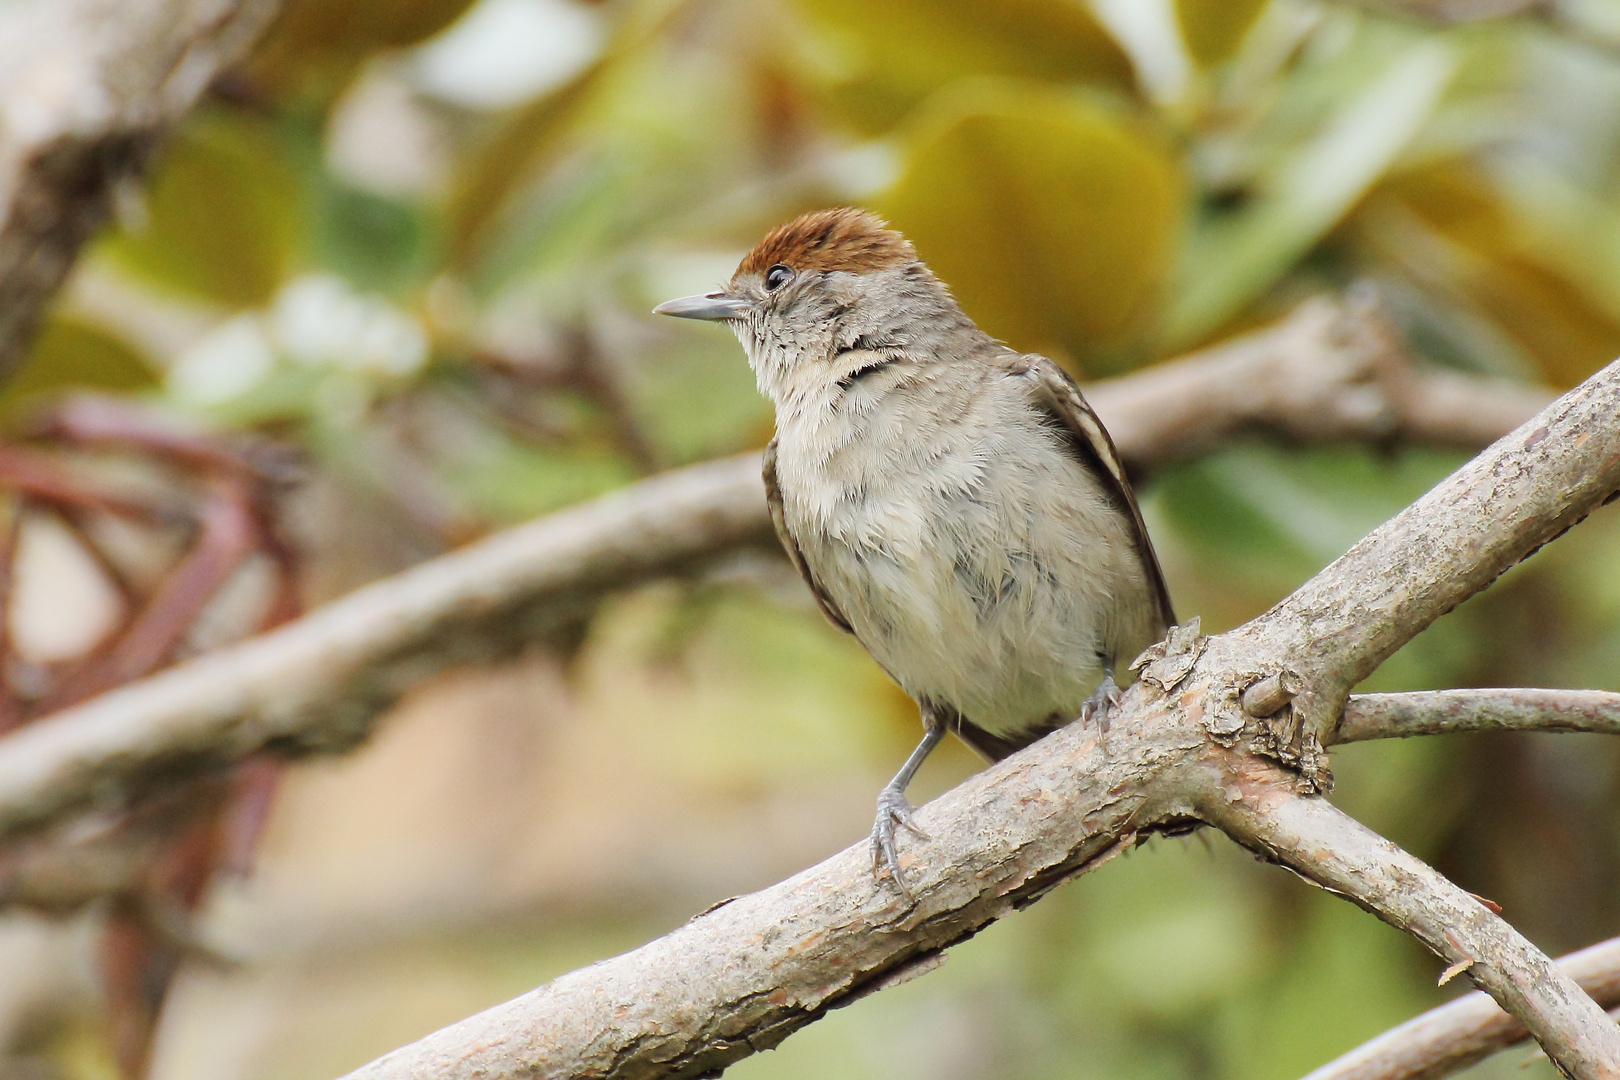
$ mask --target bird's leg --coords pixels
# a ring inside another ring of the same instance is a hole
[[[895,845],[896,826],[903,826],[925,841],[930,838],[913,821],[911,807],[904,795],[905,790],[920,766],[946,734],[946,724],[932,705],[922,701],[919,706],[924,729],[923,737],[895,776],[881,791],[877,801],[877,814],[872,834],[874,878],[878,876],[882,865],[886,864],[896,886],[909,903],[914,898],[902,879]]]
[[[1118,707],[1123,693],[1114,681],[1112,665],[1105,662],[1103,679],[1081,707],[1078,719],[1084,724],[1089,724],[1094,717],[1097,721],[1099,745],[1105,755],[1108,751],[1106,742],[1108,714],[1111,709]]]

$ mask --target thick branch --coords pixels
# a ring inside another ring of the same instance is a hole
[[[0,840],[95,802],[125,798],[149,779],[237,760],[270,744],[308,749],[345,747],[364,735],[372,718],[410,685],[450,665],[508,652],[548,624],[585,609],[597,594],[676,572],[741,544],[774,546],[755,455],[688,469],[628,487],[601,500],[502,533],[357,592],[282,628],[31,725],[0,741]],[[1364,306],[1312,301],[1274,328],[1206,353],[1093,387],[1090,394],[1127,460],[1140,471],[1237,432],[1267,425],[1302,437],[1384,439],[1400,432],[1453,437],[1467,425],[1435,423],[1429,387],[1441,386],[1461,411],[1505,423],[1536,411],[1544,392],[1534,388],[1471,384],[1479,401],[1467,409],[1449,377],[1403,375],[1405,358]]]
[[[1484,994],[1475,992],[1429,1011],[1381,1035],[1308,1075],[1304,1080],[1440,1080],[1528,1037],[1525,1027]],[[1559,958],[1557,965],[1600,1005],[1611,1009],[1620,1004],[1620,937]]]
[[[0,838],[10,838],[66,810],[122,798],[134,787],[235,761],[268,746],[297,751],[342,748],[364,735],[374,714],[412,684],[449,665],[515,652],[570,615],[585,597],[655,575],[680,571],[691,559],[768,537],[757,457],[750,455],[675,472],[502,534],[366,587],[282,628],[100,696],[0,738]]]
[[[1394,844],[1365,828],[1321,798],[1301,796],[1273,770],[1248,759],[1232,758],[1220,782],[1221,797],[1200,804],[1201,815],[1247,846],[1355,903],[1420,940],[1449,965],[1463,965],[1471,980],[1524,1022],[1553,1060],[1578,1080],[1611,1080],[1620,1076],[1620,1030],[1574,980],[1476,898]]]
[[[1135,472],[1197,456],[1247,430],[1265,431],[1301,442],[1361,441],[1384,442],[1404,441],[1477,450],[1522,423],[1554,397],[1550,391],[1509,382],[1413,368],[1404,343],[1386,322],[1372,297],[1358,291],[1345,301],[1309,300],[1277,325],[1193,355],[1087,388],[1086,394]]]
[[[242,57],[282,4],[277,0],[37,0],[19,10],[8,10],[0,40],[0,379],[8,375],[20,359],[43,308],[63,280],[82,243],[105,220],[117,185],[140,172],[152,146],[191,106],[219,72]]]
[[[1284,760],[1313,759],[1302,768],[1310,782],[1326,784],[1325,763],[1315,760],[1313,750],[1329,742],[1349,689],[1421,630],[1584,517],[1620,487],[1620,436],[1614,421],[1620,414],[1620,361],[1609,365],[1488,449],[1356,545],[1300,589],[1222,644],[1229,656],[1265,657],[1256,672],[1266,674],[1288,668],[1303,676],[1304,691],[1270,723]]]
[[[709,1075],[756,1050],[768,1049],[830,1009],[924,972],[941,961],[940,951],[1130,845],[1140,829],[1187,814],[1186,805],[1160,796],[1179,787],[1173,778],[1189,769],[1203,742],[1201,731],[1159,708],[1138,703],[1126,729],[1110,731],[1108,755],[1098,747],[1095,730],[1072,725],[963,784],[918,812],[931,841],[908,840],[901,858],[917,903],[909,908],[890,885],[873,881],[870,846],[865,841],[772,888],[724,903],[647,946],[585,968],[402,1048],[351,1074],[349,1080],[506,1076],[647,1078]]]
[[[1350,697],[1334,738],[1337,743],[1478,731],[1528,731],[1620,734],[1620,692],[1518,688],[1492,688],[1358,695]]]

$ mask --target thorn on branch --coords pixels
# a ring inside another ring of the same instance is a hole
[[[1441,974],[1438,979],[1437,986],[1444,986],[1458,975],[1465,971],[1477,962],[1471,958],[1466,958],[1449,965]]]

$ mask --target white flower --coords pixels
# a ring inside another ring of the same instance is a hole
[[[394,376],[405,376],[419,369],[429,357],[429,339],[418,321],[379,297],[360,295],[340,278],[330,274],[315,274],[296,279],[281,290],[270,313],[274,343],[289,360],[310,367],[328,367]]]

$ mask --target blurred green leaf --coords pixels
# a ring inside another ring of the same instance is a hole
[[[493,436],[459,460],[445,463],[444,475],[480,514],[502,525],[522,520],[607,492],[636,478],[634,468],[616,452],[591,445],[547,451]]]
[[[120,265],[155,283],[234,306],[261,305],[271,297],[293,263],[301,239],[302,211],[299,187],[276,142],[258,124],[244,116],[217,110],[194,115],[163,153],[145,190],[143,220],[112,236],[107,248]]]
[[[692,6],[689,0],[658,0],[636,6],[619,26],[600,56],[556,89],[507,116],[468,151],[458,163],[447,202],[447,232],[450,255],[464,271],[490,246],[498,246],[500,237],[492,236],[518,192],[564,152],[591,105],[644,57],[651,47],[661,43],[661,34]],[[631,101],[645,100],[649,95],[627,93]],[[598,118],[595,134],[611,123]]]
[[[928,94],[954,80],[975,75],[1014,75],[1070,83],[1094,83],[1127,92],[1135,86],[1130,60],[1082,4],[1065,0],[794,0],[837,60],[816,65],[834,88],[830,99],[843,119],[860,131],[873,132],[887,127]]]
[[[1047,88],[997,80],[979,80],[946,91],[932,105],[908,151],[902,176],[879,203],[984,329],[1019,349],[1043,351],[1080,362],[1090,374],[1107,369],[1153,309],[1181,229],[1182,181],[1174,158],[1106,111],[1079,96]]]
[[[365,59],[380,49],[403,47],[419,43],[451,24],[472,5],[472,0],[291,0],[267,36],[240,71],[241,78],[257,91],[269,90],[276,98],[327,103],[340,92]]]
[[[459,163],[449,199],[448,225],[451,256],[463,267],[473,258],[491,223],[508,204],[515,187],[532,179],[559,146],[577,118],[578,111],[600,84],[611,52],[590,65],[558,89],[519,109]]]
[[[1515,177],[1522,186],[1517,207],[1508,200],[1495,179],[1469,162],[1451,160],[1388,179],[1369,200],[1366,220],[1359,222],[1355,235],[1408,272],[1465,298],[1528,353],[1544,378],[1554,385],[1572,386],[1620,352],[1620,291],[1615,290],[1613,269],[1619,267],[1612,244],[1620,238],[1620,217],[1589,205],[1577,221],[1570,218],[1574,194],[1558,183],[1555,205],[1539,206],[1530,194],[1550,195],[1554,180],[1545,173],[1533,179],[1522,171]]]
[[[1268,0],[1175,0],[1176,13],[1189,52],[1198,63],[1208,66],[1223,60],[1233,52],[1265,7]]]
[[[94,325],[70,316],[54,315],[41,328],[19,369],[11,376],[0,393],[0,414],[10,413],[37,396],[58,390],[83,389],[124,392],[146,389],[156,385],[156,375],[141,356],[127,344]]]
[[[322,184],[316,202],[314,241],[315,253],[321,264],[343,275],[358,289],[396,293],[427,280],[438,262],[434,231],[437,222],[418,208],[335,182]]]
[[[1244,207],[1201,223],[1191,238],[1164,327],[1167,347],[1184,347],[1214,331],[1288,272],[1361,198],[1386,171],[1434,109],[1457,64],[1457,54],[1443,39],[1431,38],[1410,47],[1371,78],[1363,90],[1336,112],[1327,126],[1264,179],[1257,195]]]
[[[1218,1075],[1249,1080],[1289,1080],[1436,1004],[1437,995],[1422,966],[1438,975],[1437,966],[1413,940],[1326,893],[1302,890],[1292,898],[1299,917],[1287,924],[1290,949],[1265,992],[1234,1003],[1213,1035],[1220,1045]],[[1324,999],[1332,1001],[1332,1008],[1322,1008]]]

